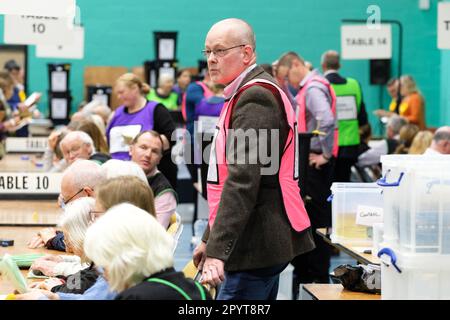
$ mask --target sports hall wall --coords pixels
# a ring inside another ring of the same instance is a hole
[[[321,54],[328,49],[340,50],[340,31],[341,19],[368,19],[367,9],[370,4],[377,4],[381,10],[381,18],[399,20],[404,27],[403,58],[403,74],[413,75],[426,99],[426,118],[428,127],[436,127],[450,121],[450,91],[450,52],[437,50],[437,0],[431,0],[431,9],[424,11],[419,9],[418,0],[284,0],[277,2],[266,0],[226,1],[192,0],[188,1],[178,0],[173,1],[135,0],[128,2],[116,0],[77,0],[81,15],[81,21],[85,28],[85,55],[83,60],[39,59],[35,57],[35,47],[29,46],[28,82],[30,91],[48,92],[47,63],[68,62],[72,63],[71,88],[74,100],[72,110],[83,100],[83,71],[85,66],[120,66],[133,67],[141,65],[144,60],[154,60],[153,31],[179,31],[177,54],[180,66],[196,66],[201,54],[206,33],[214,22],[227,17],[239,17],[245,19],[254,27],[257,37],[258,63],[270,63],[285,51],[294,50],[318,67]],[[389,103],[384,87],[369,85],[369,60],[358,61],[343,61],[342,74],[357,78],[362,85],[367,109],[376,134],[378,125],[371,111]],[[396,75],[398,60],[398,28],[393,26],[393,47],[392,76]],[[45,94],[38,107],[47,114],[47,98]],[[0,39],[3,39],[3,18],[0,22]]]

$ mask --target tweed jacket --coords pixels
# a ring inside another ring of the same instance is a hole
[[[215,258],[225,261],[225,271],[242,271],[268,267],[289,262],[296,256],[314,249],[314,243],[310,227],[302,232],[296,232],[291,226],[284,208],[281,190],[277,175],[261,175],[262,163],[255,164],[228,164],[228,176],[224,184],[218,211],[212,230],[206,229],[203,239],[207,244],[205,253],[209,257]],[[238,98],[232,111],[230,123],[230,128],[247,130],[252,129],[269,129],[268,139],[264,139],[258,135],[259,143],[267,143],[269,149],[271,144],[270,129],[279,129],[278,162],[280,164],[282,154],[288,135],[288,125],[281,100],[269,90],[260,86],[252,86],[244,91]],[[275,80],[260,67],[256,66],[243,80],[240,87],[255,78],[268,80],[275,83]],[[245,147],[237,151],[247,153],[258,152],[247,141]]]

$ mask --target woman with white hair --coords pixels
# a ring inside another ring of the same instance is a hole
[[[125,203],[112,208],[92,225],[87,232],[84,247],[86,255],[99,266],[103,268],[105,277],[111,289],[119,292],[116,300],[178,300],[205,299],[210,297],[204,288],[198,283],[184,277],[183,273],[173,270],[173,239],[155,219],[145,211],[130,204]],[[125,213],[127,218],[123,219]]]
[[[66,251],[74,254],[73,256],[67,255],[48,255],[35,261],[31,267],[32,270],[39,271],[48,276],[63,276],[63,278],[48,280],[33,286],[53,291],[54,292],[77,293],[82,294],[97,281],[98,274],[93,265],[85,256],[83,247],[86,231],[93,221],[94,217],[92,213],[94,208],[95,200],[90,197],[84,197],[75,200],[66,207],[60,222],[60,226],[63,231],[66,245]],[[78,285],[73,285],[76,281]]]
[[[154,89],[151,89],[150,93],[146,96],[149,101],[154,101],[158,102],[162,104],[169,110],[178,110],[178,94],[173,90],[174,88],[175,80],[173,76],[168,74],[160,74],[158,81],[158,88]]]
[[[146,176],[143,170],[139,165],[134,162],[130,161],[124,161],[115,159],[111,159],[106,162],[102,165],[102,170],[106,179],[110,179],[122,176],[134,176],[142,180],[148,185],[148,181]]]

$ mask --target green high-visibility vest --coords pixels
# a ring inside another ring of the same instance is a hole
[[[175,290],[187,300],[192,300],[192,298],[182,289],[178,286],[166,280],[158,278],[150,278],[146,280],[149,282],[153,282],[162,284],[167,286],[170,287]],[[201,300],[206,300],[205,288],[196,281],[194,281],[194,283],[199,291],[201,296]]]
[[[358,115],[361,109],[362,93],[359,84],[355,79],[347,78],[347,84],[331,84],[335,92],[337,98],[336,107],[336,111],[338,122],[338,129],[339,133],[338,144],[340,146],[350,146],[359,145],[360,141]]]
[[[169,110],[177,110],[178,108],[178,94],[174,92],[173,92],[166,98],[162,98],[158,96],[155,89],[152,89],[146,98],[150,101],[154,101],[158,102],[162,104]]]

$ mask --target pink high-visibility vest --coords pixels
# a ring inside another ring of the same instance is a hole
[[[202,87],[204,97],[207,99],[214,95],[214,93],[210,90],[206,84],[200,81],[196,81],[195,83],[201,87]],[[182,114],[184,121],[187,121],[186,104],[186,91],[183,95],[181,109]]]
[[[300,195],[300,190],[298,184],[298,139],[296,117],[295,113],[288,98],[281,88],[270,82],[263,79],[254,79],[243,86],[223,107],[218,123],[212,145],[208,174],[208,202],[210,214],[209,215],[209,225],[211,229],[216,217],[221,197],[224,184],[228,176],[228,171],[226,159],[226,143],[232,112],[237,99],[241,93],[250,87],[255,85],[262,86],[270,90],[276,95],[277,91],[281,96],[289,127],[289,131],[281,161],[278,176],[282,194],[284,207],[288,218],[293,229],[299,232],[304,230],[310,226],[310,221],[302,199]]]
[[[316,75],[314,75],[309,79],[299,92],[296,97],[298,108],[298,116],[297,120],[299,125],[299,132],[306,132],[306,93],[309,87],[312,83],[314,81],[320,82],[328,88],[332,101],[331,111],[336,119],[336,96],[334,90],[328,81],[325,79]],[[338,127],[336,124],[334,131],[334,141],[333,145],[332,154],[336,158],[338,154]]]

